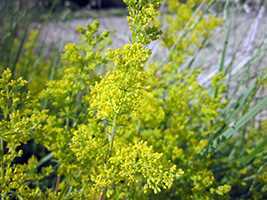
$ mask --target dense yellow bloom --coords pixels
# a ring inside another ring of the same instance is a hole
[[[100,119],[109,119],[120,118],[130,113],[135,111],[139,107],[142,102],[143,97],[145,92],[145,87],[146,73],[143,68],[144,68],[144,64],[147,59],[149,55],[149,50],[144,48],[141,44],[136,43],[131,45],[126,45],[119,49],[111,51],[109,54],[110,60],[114,63],[115,67],[114,70],[106,74],[104,78],[92,88],[92,92],[90,95],[90,104],[92,108],[96,109],[97,115]]]

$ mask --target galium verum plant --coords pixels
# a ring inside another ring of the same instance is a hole
[[[213,151],[209,150],[212,143],[228,126],[223,114],[229,103],[224,95],[227,88],[224,83],[225,73],[220,73],[214,76],[208,89],[199,84],[198,79],[201,70],[188,68],[183,70],[179,67],[185,64],[210,36],[212,31],[223,22],[211,14],[207,14],[195,8],[204,2],[198,0],[178,1],[167,0],[169,12],[166,16],[169,23],[167,30],[160,30],[159,10],[160,0],[125,0],[129,11],[128,21],[132,36],[130,42],[117,49],[107,48],[110,43],[109,32],[99,32],[99,23],[95,21],[86,27],[78,29],[82,37],[81,43],[66,44],[62,58],[64,65],[59,79],[47,81],[46,86],[39,93],[32,95],[28,88],[28,83],[20,78],[13,80],[11,71],[7,69],[2,74],[0,80],[0,199],[7,199],[183,199],[188,200],[203,199],[232,199],[231,187],[238,185],[236,177],[241,178],[238,168],[226,173],[222,167],[220,172],[216,171],[218,165],[229,167],[234,166],[244,167],[242,173],[246,174],[247,165],[232,162],[228,157],[229,152],[224,147]],[[156,62],[147,64],[152,51],[146,46],[156,39],[160,39],[169,52],[166,62]],[[24,146],[30,142],[44,149],[45,155],[38,157],[34,155],[25,160],[18,159],[26,156]],[[253,179],[253,184],[248,181],[240,181],[252,187],[259,183],[258,179]],[[234,143],[239,137],[229,138],[225,144]],[[185,31],[177,40],[175,35]],[[258,197],[259,192],[249,193]],[[239,155],[237,147],[234,155]],[[208,6],[211,1],[204,1]],[[251,150],[253,145],[247,143]],[[221,177],[224,172],[227,176]],[[264,192],[264,186],[260,190]],[[220,153],[225,153],[219,157]]]

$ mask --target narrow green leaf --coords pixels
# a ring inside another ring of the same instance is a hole
[[[244,108],[246,108],[246,105],[250,104],[253,99],[252,97],[255,95],[258,88],[257,86],[258,86],[256,81],[254,81],[250,86],[249,88],[246,88],[242,96],[234,103],[236,105],[233,112],[232,108],[233,110],[232,106],[233,104],[229,104],[229,106],[225,109],[224,113],[226,114],[226,120],[227,122],[231,122],[235,120],[239,113],[240,113],[244,112]]]
[[[260,143],[249,155],[245,155],[247,156],[241,158],[240,161],[243,165],[247,164],[248,163],[260,153],[263,153],[266,147],[267,143],[267,139],[266,139]]]
[[[243,116],[238,120],[234,123],[232,123],[231,127],[230,127],[224,132],[216,138],[214,140],[210,146],[214,148],[223,141],[230,138],[239,131],[240,127],[241,128],[247,123],[251,120],[259,113],[266,108],[267,108],[267,97],[265,97],[252,108]]]

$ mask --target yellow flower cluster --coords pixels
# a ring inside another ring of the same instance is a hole
[[[129,14],[128,21],[130,29],[132,33],[132,38],[133,42],[139,42],[137,43],[147,44],[154,40],[158,39],[159,36],[161,32],[159,28],[160,28],[160,25],[157,19],[157,17],[159,14],[159,10],[158,10],[161,0],[124,0],[124,1],[128,6]]]
[[[109,54],[109,59],[113,62],[115,66],[114,70],[106,74],[104,78],[92,88],[92,91],[89,97],[91,107],[96,110],[99,119],[106,119],[111,120],[115,118],[122,118],[126,115],[133,112],[139,107],[145,92],[145,88],[146,72],[143,70],[145,61],[146,61],[149,55],[149,50],[144,48],[142,44],[135,43],[131,45],[126,45],[119,49],[111,51]]]

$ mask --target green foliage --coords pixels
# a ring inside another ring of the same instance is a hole
[[[188,68],[182,71],[179,67],[192,57],[197,48],[202,48],[202,40],[207,40],[215,28],[220,24],[221,20],[196,8],[202,1],[190,0],[185,3],[169,0],[168,5],[171,14],[167,16],[169,25],[162,38],[170,53],[167,62],[147,64],[152,52],[146,45],[159,38],[160,26],[158,19],[160,0],[124,0],[129,9],[129,23],[133,41],[114,50],[107,47],[110,43],[109,33],[98,31],[99,26],[98,22],[94,22],[86,27],[78,29],[83,39],[77,44],[66,44],[62,58],[63,68],[58,79],[48,81],[39,92],[33,94],[28,83],[21,78],[13,79],[10,69],[3,71],[0,80],[0,199],[158,199],[183,199],[187,200],[206,199],[264,199],[266,195],[266,141],[265,132],[245,125],[266,105],[266,98],[255,106],[251,107],[257,89],[262,86],[264,78],[260,80],[235,102],[230,101],[224,96],[227,89],[225,82],[226,74],[220,73],[214,76],[208,89],[202,86],[197,80],[201,70]],[[26,159],[24,146],[31,142],[40,146],[45,155],[38,156],[33,155]],[[240,116],[235,133],[228,137],[224,137],[229,128],[232,119]],[[187,23],[190,28],[177,41],[176,34],[187,28]],[[239,191],[246,190],[240,194],[235,192],[237,187]]]
[[[218,27],[222,22],[222,19],[219,18],[210,13],[205,13],[199,6],[206,4],[208,5],[214,1],[208,0],[188,0],[186,4],[182,2],[184,1],[168,0],[167,4],[169,11],[168,15],[166,16],[166,20],[168,25],[166,30],[163,34],[163,42],[166,47],[170,49],[170,52],[168,57],[168,61],[173,63],[175,66],[179,66],[183,64],[188,57],[193,56],[195,51],[200,48],[202,48],[217,26]]]

